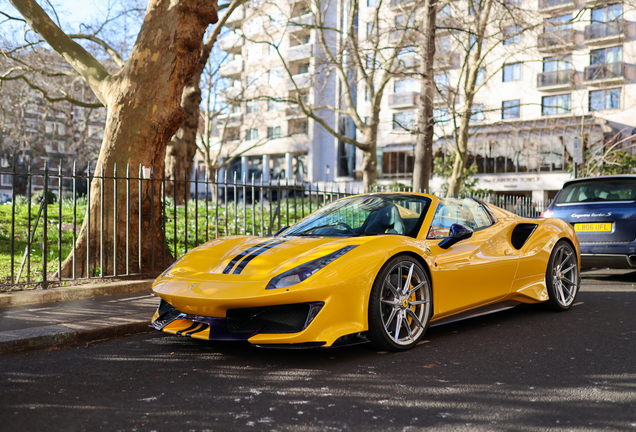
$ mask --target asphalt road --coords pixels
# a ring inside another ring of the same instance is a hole
[[[297,431],[472,430],[623,430],[636,432],[636,271],[598,271],[586,274],[574,308],[564,313],[549,312],[535,306],[521,306],[512,310],[430,329],[423,344],[411,351],[397,354],[379,353],[363,346],[345,348],[301,351],[264,350],[236,344],[215,344],[155,333],[150,333],[62,348],[0,356],[0,431],[42,430],[79,431],[85,430],[170,431],[289,430]]]

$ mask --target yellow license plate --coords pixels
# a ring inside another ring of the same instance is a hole
[[[575,232],[612,232],[612,223],[576,223],[575,226]]]

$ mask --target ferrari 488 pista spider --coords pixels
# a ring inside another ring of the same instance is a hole
[[[411,193],[377,193],[347,197],[331,203],[272,237],[236,236],[216,239],[196,248],[180,258],[154,282],[153,292],[162,299],[150,325],[164,332],[206,340],[243,341],[266,347],[329,347],[370,341],[380,349],[397,351],[412,348],[421,340],[429,326],[509,308],[521,303],[544,303],[556,310],[568,310],[573,303],[579,287],[580,249],[575,232],[571,225],[560,220],[523,218],[475,199],[441,199],[432,195]]]

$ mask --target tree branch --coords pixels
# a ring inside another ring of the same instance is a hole
[[[33,0],[10,0],[12,4],[26,20],[30,27],[44,38],[47,43],[59,54],[82,76],[98,98],[105,106],[107,103],[104,90],[110,76],[105,67],[90,54],[80,45],[74,41],[57,26],[40,6]]]
[[[121,57],[110,45],[103,40],[93,35],[81,34],[72,34],[68,36],[73,39],[83,39],[91,41],[101,46],[109,55],[116,64],[121,67],[125,66],[125,61]]]

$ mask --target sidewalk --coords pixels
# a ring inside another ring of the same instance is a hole
[[[0,295],[0,354],[31,349],[45,348],[102,339],[147,331],[149,322],[158,305],[158,298],[152,295],[150,289],[152,281],[130,281],[116,283],[20,292]]]

